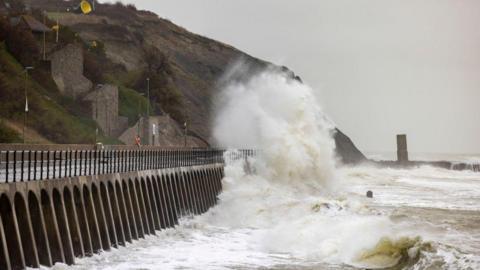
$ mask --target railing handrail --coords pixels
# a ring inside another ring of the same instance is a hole
[[[224,156],[225,150],[212,148],[168,148],[152,147],[148,148],[140,147],[126,149],[73,150],[69,148],[52,150],[0,150],[0,182],[6,183],[54,179],[82,176],[106,174],[181,167],[225,163]],[[256,150],[239,150],[229,157],[235,159],[256,154]]]

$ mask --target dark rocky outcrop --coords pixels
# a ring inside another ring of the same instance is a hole
[[[356,147],[351,139],[341,131],[337,128],[336,128],[333,135],[334,137],[336,148],[336,153],[339,159],[343,164],[347,164],[351,165],[353,164],[357,164],[368,161],[368,160],[360,150]]]

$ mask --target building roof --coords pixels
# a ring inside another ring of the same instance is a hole
[[[10,21],[12,26],[17,26],[22,20],[28,28],[33,32],[48,32],[52,31],[51,29],[42,23],[37,20],[33,17],[29,15],[21,15],[23,16],[12,18]]]

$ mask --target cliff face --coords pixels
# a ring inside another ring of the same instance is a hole
[[[184,119],[175,119],[179,121],[188,121],[191,134],[209,140],[211,111],[213,107],[213,99],[217,92],[217,81],[230,65],[241,59],[250,66],[252,70],[262,70],[271,64],[248,55],[226,44],[203,37],[190,32],[165,19],[159,18],[156,14],[146,11],[139,11],[132,7],[127,7],[117,4],[111,5],[97,4],[95,11],[87,16],[66,11],[74,5],[70,1],[50,0],[23,0],[28,6],[49,12],[49,17],[54,20],[58,19],[62,25],[66,25],[79,34],[82,40],[87,43],[98,41],[103,44],[107,58],[122,70],[120,77],[136,77],[137,81],[146,71],[160,74],[161,83],[150,87],[157,88],[168,88],[181,94],[182,104],[174,110],[181,110]],[[340,132],[335,132],[335,140],[337,144],[337,149],[342,161],[346,163],[353,163],[363,160],[364,157],[347,136]],[[144,93],[146,85],[138,82],[132,88]],[[278,68],[293,77],[300,80],[293,72],[284,67]]]

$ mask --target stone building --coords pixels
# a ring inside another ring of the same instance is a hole
[[[119,102],[118,87],[113,85],[106,84],[97,86],[96,89],[84,97],[84,100],[89,101],[91,105],[91,115],[103,132],[105,134],[112,137],[118,137],[124,130],[128,128],[128,118],[119,116]]]
[[[72,97],[76,99],[88,93],[92,88],[92,82],[83,75],[84,65],[84,61],[82,48],[78,45],[70,44],[51,54],[50,58],[51,64],[51,70],[52,76],[60,92],[64,95]]]
[[[11,26],[15,27],[19,27],[30,31],[34,34],[41,34],[52,31],[51,29],[42,23],[37,20],[33,17],[29,15],[22,15],[20,16],[11,18],[10,21]]]

